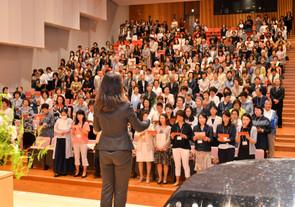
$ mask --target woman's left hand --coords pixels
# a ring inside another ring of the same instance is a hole
[[[187,139],[187,136],[185,134],[181,134],[180,136],[185,139]]]

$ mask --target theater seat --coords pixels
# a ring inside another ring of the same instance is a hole
[[[35,92],[36,96],[40,97],[41,96],[41,92],[39,91],[37,91]]]
[[[50,146],[50,139],[51,141],[50,137],[37,137],[35,142],[33,146],[30,147],[30,149],[45,149],[49,144]]]
[[[70,99],[65,99],[65,105],[69,105],[70,103]]]
[[[25,93],[26,97],[27,97],[31,96],[31,92],[30,91],[26,91]]]

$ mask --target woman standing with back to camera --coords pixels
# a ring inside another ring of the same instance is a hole
[[[121,76],[112,72],[108,72],[104,77],[101,84],[96,101],[96,105],[94,111],[94,130],[97,132],[102,131],[100,140],[97,145],[100,155],[100,161],[102,177],[101,207],[111,207],[113,198],[114,196],[114,207],[124,207],[126,203],[129,178],[131,174],[132,164],[132,149],[134,149],[129,133],[127,129],[128,123],[130,123],[133,129],[139,132],[143,131],[149,127],[150,121],[148,120],[140,122],[127,98],[124,94],[123,84]]]

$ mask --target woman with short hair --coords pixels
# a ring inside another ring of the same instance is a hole
[[[73,122],[72,119],[68,118],[67,115],[68,111],[67,108],[62,108],[60,112],[60,116],[57,120],[54,126],[54,132],[56,136],[56,143],[54,147],[53,155],[54,165],[54,169],[53,170],[55,174],[54,177],[58,177],[61,175],[65,175],[68,173],[73,173],[74,171],[74,160],[72,146],[72,138],[70,133],[71,131],[71,127]]]
[[[237,128],[237,134],[236,141],[238,144],[238,150],[239,148],[238,155],[238,160],[251,159],[255,159],[255,150],[256,152],[255,144],[257,140],[257,130],[255,126],[253,126],[252,122],[252,118],[250,114],[246,113],[242,115],[242,124],[241,126]]]

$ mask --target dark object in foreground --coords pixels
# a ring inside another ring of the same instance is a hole
[[[236,207],[243,206],[266,206],[270,207],[283,206],[295,206],[295,159],[265,159],[263,160],[249,160],[232,162],[216,166],[194,175],[187,181],[177,189],[177,190],[166,203],[164,207],[184,207],[188,206],[193,207],[207,206],[214,207],[232,206]]]

